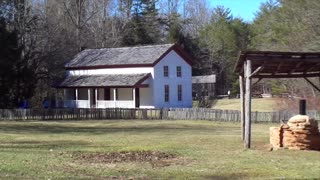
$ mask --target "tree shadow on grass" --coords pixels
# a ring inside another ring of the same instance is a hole
[[[203,179],[207,180],[211,179],[210,180],[212,179],[217,180],[225,180],[234,179],[232,180],[239,179],[246,179],[250,176],[248,176],[244,174],[240,173],[238,174],[223,175],[219,175],[207,176],[203,177]]]
[[[217,126],[213,127],[201,126],[195,126],[189,125],[191,126],[179,125],[149,125],[135,126],[133,123],[131,126],[119,127],[108,127],[107,125],[103,126],[95,127],[73,126],[69,124],[52,124],[48,123],[44,124],[41,123],[37,124],[32,124],[23,123],[19,124],[2,124],[0,127],[0,132],[7,133],[24,134],[28,133],[33,134],[55,134],[74,133],[87,134],[85,133],[94,134],[121,133],[127,132],[140,134],[139,133],[176,132],[183,132],[192,131],[193,133],[202,132],[209,132],[217,135],[230,134],[240,134],[240,127],[225,127],[221,126],[221,127]]]
[[[76,146],[88,146],[89,144],[88,142],[84,141],[64,140],[44,141],[38,141],[34,140],[26,141],[21,141],[17,140],[19,141],[3,141],[0,143],[0,147],[1,151],[5,150],[6,149],[23,149],[21,150],[30,149],[49,149],[62,148]]]
[[[3,142],[5,141],[0,142],[0,152],[12,152],[13,148],[16,152],[18,152],[25,153],[25,150],[37,150],[41,149],[46,150],[53,150],[60,149],[65,150],[69,148],[86,147],[86,148],[95,147],[100,147],[98,148],[105,147],[123,147],[121,146],[115,146],[97,145],[92,144],[86,141],[76,140],[64,140],[44,141],[39,141],[31,140],[29,141],[11,141]]]

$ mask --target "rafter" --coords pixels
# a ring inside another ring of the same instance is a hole
[[[281,68],[283,64],[283,62],[280,62],[278,65],[276,71],[272,74],[274,74],[278,73]]]
[[[308,72],[312,71],[313,69],[320,66],[320,62],[311,67],[305,70],[304,73],[305,74]]]
[[[258,84],[263,78],[259,78],[252,86],[254,86]]]
[[[293,69],[288,73],[291,74],[295,72],[297,68],[298,68],[305,62],[301,62],[297,63]]]

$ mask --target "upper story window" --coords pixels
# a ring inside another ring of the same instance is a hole
[[[181,77],[181,66],[177,66],[176,69],[177,77]]]
[[[178,85],[178,101],[182,101],[182,85]]]
[[[165,85],[164,97],[164,101],[167,102],[169,102],[169,85]]]
[[[168,77],[169,73],[169,67],[167,66],[165,66],[163,67],[164,77]]]

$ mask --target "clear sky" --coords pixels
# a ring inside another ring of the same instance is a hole
[[[268,0],[209,0],[212,6],[222,5],[223,6],[230,9],[233,16],[236,17],[240,17],[244,20],[248,22],[250,22],[254,19],[255,13],[259,10],[260,4],[267,1]]]

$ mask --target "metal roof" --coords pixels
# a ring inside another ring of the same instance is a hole
[[[244,62],[247,60],[251,60],[252,66],[252,71],[258,70],[254,75],[253,73],[252,78],[288,78],[311,77],[316,77],[320,76],[320,52],[285,52],[263,51],[246,51],[240,53],[238,60],[235,67],[235,72],[243,75],[244,69]]]
[[[94,67],[98,66],[123,65],[139,65],[152,64],[156,62],[161,56],[174,46],[174,44],[164,44],[162,45],[155,45],[145,46],[129,47],[115,48],[93,49],[87,49],[82,51],[75,56],[70,62],[65,65],[66,68],[87,67],[93,66]]]
[[[85,88],[92,87],[133,87],[138,86],[149,77],[149,73],[144,73],[140,74],[127,74],[105,75],[83,75],[67,76],[63,81],[58,87],[61,88],[72,88],[77,87],[81,88],[81,87]]]

